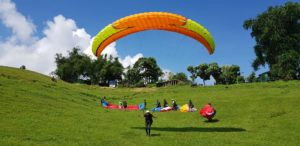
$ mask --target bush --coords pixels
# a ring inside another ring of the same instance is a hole
[[[26,70],[26,66],[24,65],[23,65],[19,68],[25,70]]]
[[[152,84],[147,84],[148,89],[149,88],[156,87],[156,84],[154,83],[150,83]]]
[[[157,84],[156,82],[156,87],[162,87],[163,85],[163,83],[162,82],[158,82]]]
[[[142,80],[140,81],[133,86],[137,87],[145,87],[144,81]]]

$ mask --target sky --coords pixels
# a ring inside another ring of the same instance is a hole
[[[39,72],[48,75],[56,69],[55,58],[55,54],[58,53],[65,55],[74,47],[78,47],[85,53],[89,55],[93,58],[91,51],[91,46],[93,38],[102,28],[120,18],[137,13],[153,11],[168,12],[178,14],[184,16],[197,22],[204,26],[212,35],[216,46],[215,53],[210,56],[202,44],[186,36],[176,33],[164,31],[153,30],[141,32],[124,37],[109,45],[103,52],[119,58],[124,67],[131,65],[141,57],[154,57],[164,72],[172,72],[174,73],[183,72],[190,76],[187,70],[187,66],[191,65],[195,66],[204,63],[218,62],[219,66],[228,65],[239,65],[241,70],[242,75],[247,77],[253,70],[251,64],[255,57],[253,46],[255,45],[255,40],[250,36],[251,31],[243,29],[243,22],[248,19],[255,18],[271,6],[283,5],[287,0],[229,0],[130,0],[88,0],[84,1],[78,0],[69,1],[65,0],[0,0],[0,65],[5,66],[19,67],[24,64],[27,69]],[[268,69],[262,67],[256,74],[262,73]],[[210,84],[214,83],[211,79]],[[291,2],[300,2],[295,0]]]

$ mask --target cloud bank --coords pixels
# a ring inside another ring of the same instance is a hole
[[[31,20],[25,17],[24,15],[17,11],[15,4],[9,0],[0,0],[0,21],[7,29],[11,30],[11,35],[4,38],[0,38],[0,65],[19,67],[24,64],[29,70],[33,70],[44,74],[48,74],[56,69],[55,59],[55,53],[60,53],[66,55],[69,50],[74,47],[80,48],[82,52],[94,58],[91,50],[91,46],[93,39],[90,34],[87,33],[84,28],[79,28],[74,20],[67,18],[60,14],[54,17],[53,20],[49,20],[46,22],[46,26],[43,30],[43,37],[40,38],[35,35],[36,31],[36,27]],[[119,57],[124,67],[134,64],[140,57],[144,57],[140,53],[132,57],[127,55],[123,60],[118,54],[115,41],[107,47],[102,54],[105,53],[114,57]]]

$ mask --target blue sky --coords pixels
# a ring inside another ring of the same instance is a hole
[[[220,66],[234,64],[239,65],[244,76],[248,76],[252,70],[251,63],[255,56],[253,49],[255,43],[254,39],[250,37],[250,31],[245,30],[242,26],[244,21],[250,18],[254,18],[259,14],[267,10],[269,6],[281,5],[288,1],[282,0],[269,0],[265,1],[259,0],[246,0],[248,1],[234,0],[229,1],[223,0],[127,0],[111,0],[107,1],[101,0],[90,0],[82,1],[76,0],[72,1],[52,0],[16,0],[8,2],[15,4],[17,12],[24,16],[29,22],[35,26],[32,36],[37,40],[45,38],[45,29],[50,28],[49,21],[55,23],[54,17],[60,15],[64,18],[73,20],[76,25],[74,30],[83,28],[86,34],[88,34],[92,37],[98,33],[102,28],[120,18],[136,13],[152,11],[161,11],[179,14],[196,21],[201,24],[210,31],[215,41],[216,47],[214,55],[209,55],[203,45],[188,37],[175,33],[163,31],[146,31],[130,35],[117,41],[115,47],[117,50],[119,57],[133,56],[139,53],[146,57],[155,57],[161,68],[169,70],[173,72],[184,72],[189,75],[186,69],[188,65],[197,65],[201,63],[206,63],[217,62]],[[12,29],[3,23],[4,19],[0,24],[0,42],[5,43],[12,34]],[[0,65],[10,65],[10,64],[0,60]],[[256,73],[265,72],[264,68]],[[19,64],[14,64],[11,66],[16,66]],[[0,0],[0,1],[9,1],[7,0]]]

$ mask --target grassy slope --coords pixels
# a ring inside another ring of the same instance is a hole
[[[193,88],[185,86],[161,88],[129,89],[112,89],[86,85],[70,84],[61,81],[52,82],[49,77],[29,71],[0,66],[0,145],[126,145],[210,145],[296,145],[300,143],[299,137],[300,127],[300,81],[264,83],[233,85],[228,88],[224,86],[204,87]],[[152,132],[153,137],[145,137],[144,122],[141,111],[123,111],[103,109],[99,104],[99,97],[104,95],[110,97],[109,101],[116,103],[122,96],[128,96],[128,104],[137,104],[147,99],[149,106],[153,105],[158,97],[162,101],[165,97],[169,102],[172,97],[181,105],[187,103],[190,98],[198,108],[208,102],[212,102],[218,111],[216,117],[219,121],[212,123],[208,123],[196,113],[184,113],[178,112],[156,113]]]

